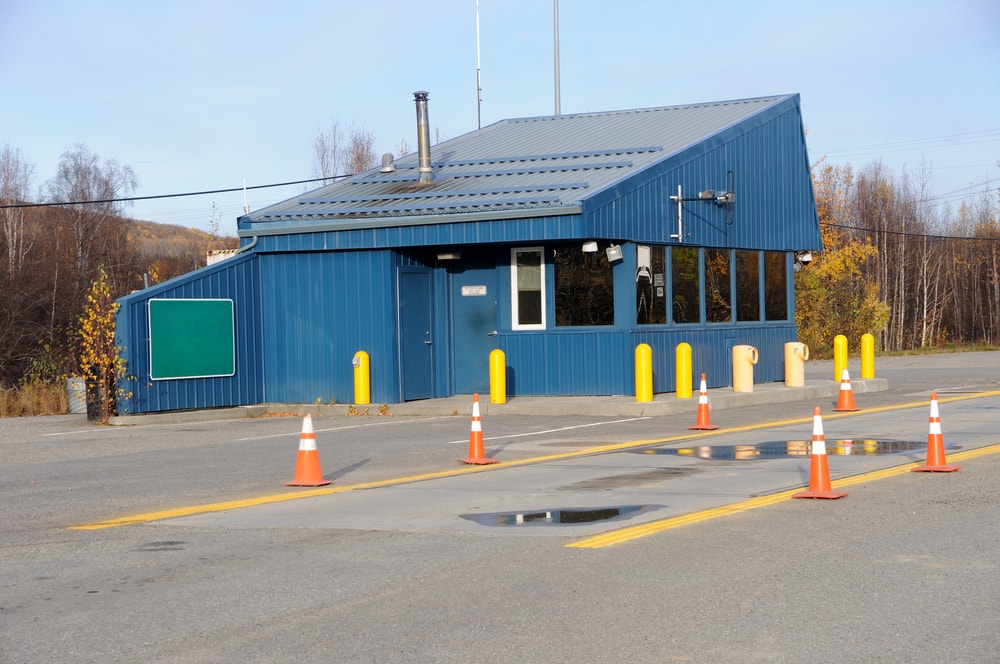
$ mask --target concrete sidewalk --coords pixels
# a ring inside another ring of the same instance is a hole
[[[472,415],[473,395],[457,395],[449,398],[419,400],[396,404],[356,406],[349,404],[267,404],[230,408],[118,416],[109,419],[111,425],[137,425],[249,418],[278,414],[288,415],[343,416],[354,414],[418,416]],[[626,417],[661,416],[697,413],[698,395],[696,388],[691,399],[678,399],[675,393],[655,394],[652,402],[637,403],[634,396],[521,396],[509,398],[506,404],[490,404],[489,394],[480,394],[480,412],[484,415],[513,415]],[[837,398],[841,385],[836,381],[807,380],[804,387],[788,388],[782,382],[755,384],[752,392],[735,392],[730,388],[708,389],[709,407],[715,410]],[[867,380],[851,380],[852,391],[857,394],[888,391],[889,387],[887,379],[876,378]]]

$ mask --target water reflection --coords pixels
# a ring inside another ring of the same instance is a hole
[[[593,508],[554,509],[525,512],[462,514],[462,518],[487,526],[529,526],[570,525],[629,518],[635,514],[643,511],[662,508],[662,505],[628,505],[615,507]]]
[[[800,441],[767,442],[751,445],[733,445],[703,446],[675,449],[660,448],[640,450],[643,454],[684,456],[708,460],[754,460],[810,456],[811,441],[799,440]],[[827,455],[860,456],[893,455],[919,451],[927,449],[927,443],[918,441],[884,440],[848,440],[826,441]],[[946,449],[956,449],[955,445],[945,445]]]

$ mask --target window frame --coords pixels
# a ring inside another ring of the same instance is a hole
[[[510,262],[511,296],[511,329],[516,331],[533,330],[547,330],[546,273],[545,252],[543,246],[532,246],[530,247],[519,247],[511,248]],[[523,324],[519,323],[519,310],[518,255],[532,252],[537,252],[539,257],[540,303],[541,314],[539,323]]]

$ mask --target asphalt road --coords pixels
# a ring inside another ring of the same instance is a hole
[[[1000,551],[998,426],[1000,391],[1000,352],[879,359],[878,374],[889,381],[889,391],[858,396],[860,413],[835,416],[827,402],[713,411],[716,432],[694,433],[682,418],[504,416],[483,419],[487,451],[503,463],[482,470],[461,466],[469,435],[468,417],[327,417],[314,421],[329,492],[301,499],[310,489],[290,489],[300,424],[299,418],[203,421],[133,427],[97,427],[76,416],[0,420],[0,569],[0,660],[7,662],[226,662],[329,661],[372,662],[801,662],[1000,662]],[[809,457],[790,455],[750,460],[700,458],[686,450],[808,441],[816,405],[822,406],[832,478],[850,483],[848,497],[834,501],[789,500],[698,518],[710,509],[742,504],[808,483]],[[946,475],[905,472],[926,450],[865,455],[863,442],[847,456],[842,441],[927,442],[927,394],[937,389],[948,453],[963,469]],[[464,517],[623,506],[646,507],[616,520],[579,524],[534,521],[504,526]],[[592,537],[652,525],[651,534],[595,549],[574,546]],[[831,364],[810,362],[807,375],[828,380]],[[185,516],[158,519],[156,512],[192,507]],[[214,511],[220,502],[246,500],[242,508]],[[657,528],[687,514],[687,525]],[[130,525],[101,526],[132,516]]]

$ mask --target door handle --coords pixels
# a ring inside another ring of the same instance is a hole
[[[498,335],[498,331],[496,330],[490,331],[492,332],[487,333],[487,336],[494,337],[495,337]]]

